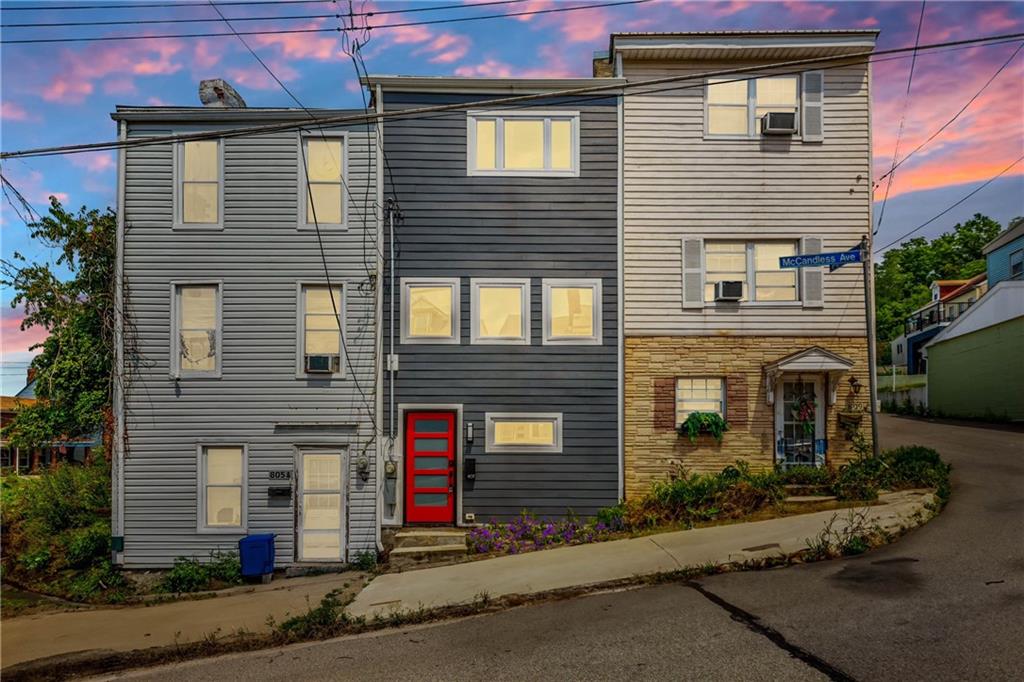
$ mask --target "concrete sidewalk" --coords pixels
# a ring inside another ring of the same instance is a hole
[[[489,598],[542,593],[547,591],[598,584],[711,564],[720,565],[795,553],[807,548],[807,539],[815,537],[833,517],[837,518],[834,528],[844,527],[848,513],[846,509],[792,516],[764,521],[712,527],[540,551],[531,553],[379,576],[362,591],[346,610],[353,616],[373,617],[423,608],[432,608],[470,603],[485,595]],[[904,491],[881,495],[880,504],[859,509],[866,512],[866,523],[891,531],[918,525],[926,517],[925,508],[934,498],[926,491]]]
[[[278,622],[317,606],[328,593],[348,583],[355,585],[366,574],[350,572],[281,580],[243,592],[212,598],[178,601],[160,605],[97,609],[16,617],[0,622],[2,638],[0,664],[5,668],[27,661],[87,651],[126,651],[198,641],[211,634],[225,637],[242,629],[254,633],[268,631],[268,618],[272,617]]]

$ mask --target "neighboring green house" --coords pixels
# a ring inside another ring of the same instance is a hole
[[[1007,279],[1000,282],[966,313],[947,327],[926,346],[928,377],[928,405],[930,410],[943,416],[1024,421],[1024,312],[1024,280]]]

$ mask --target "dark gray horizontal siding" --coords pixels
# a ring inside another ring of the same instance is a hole
[[[466,170],[466,116],[465,112],[387,121],[384,127],[385,152],[392,176],[385,175],[385,194],[398,198],[404,219],[396,233],[399,253],[396,277],[461,277],[461,345],[401,345],[396,328],[396,351],[400,356],[395,403],[462,404],[464,421],[475,424],[475,442],[463,444],[465,458],[476,458],[477,479],[467,484],[459,473],[464,512],[475,513],[478,521],[510,518],[525,509],[543,516],[563,516],[569,510],[588,516],[616,501],[618,493],[617,352],[617,152],[616,99],[604,98],[584,102],[551,100],[537,104],[538,108],[580,111],[580,178],[508,177],[468,177]],[[472,277],[531,278],[531,345],[470,345],[470,281]],[[542,278],[599,278],[602,283],[602,346],[542,346]],[[485,454],[485,416],[486,412],[557,412],[563,415],[563,452],[558,454]],[[491,96],[385,93],[386,111],[425,105],[473,101]],[[400,311],[400,289],[394,298]],[[389,331],[385,314],[385,344]]]

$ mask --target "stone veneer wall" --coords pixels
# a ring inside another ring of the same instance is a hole
[[[817,346],[855,361],[850,373],[858,378],[863,387],[855,399],[846,374],[840,381],[835,404],[827,406],[826,433],[828,440],[827,463],[837,465],[856,456],[851,444],[837,424],[836,410],[853,406],[862,410],[869,405],[867,343],[866,337],[787,337],[673,336],[669,337],[626,337],[625,342],[625,480],[627,497],[645,493],[653,482],[665,479],[682,468],[698,472],[718,471],[739,459],[747,460],[755,467],[767,468],[773,465],[775,405],[767,405],[763,366],[798,351]],[[701,436],[695,445],[675,433],[675,378],[689,376],[721,376],[726,378],[726,413],[730,428],[720,445],[711,436]],[[861,423],[861,433],[870,440],[870,418],[866,414]]]

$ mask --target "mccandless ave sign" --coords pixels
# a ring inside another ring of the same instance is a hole
[[[835,268],[843,265],[863,262],[861,250],[857,248],[846,252],[823,253],[783,257],[779,259],[781,268],[795,268],[829,266]]]

